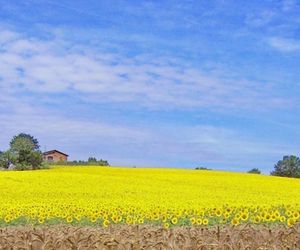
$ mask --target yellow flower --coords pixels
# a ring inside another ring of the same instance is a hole
[[[286,220],[285,216],[280,216],[280,222],[282,222],[282,223],[286,221]]]
[[[11,217],[8,215],[6,215],[4,219],[5,222],[8,223],[11,221]]]
[[[163,224],[164,228],[167,229],[170,227],[170,224],[166,222],[166,223]]]
[[[46,220],[42,217],[40,217],[39,219],[38,217],[38,222],[39,224],[43,224],[45,221]]]
[[[118,219],[117,215],[113,215],[111,218],[111,220],[115,223],[119,222],[118,221]]]
[[[117,221],[120,222],[121,222],[123,218],[121,218],[123,217],[119,215],[117,218]]]
[[[91,222],[93,223],[97,221],[97,217],[96,216],[92,216],[90,219]]]
[[[103,226],[106,227],[108,227],[110,223],[110,221],[108,220],[104,220],[103,222]]]
[[[276,218],[276,219],[280,218],[280,215],[279,211],[275,211],[274,214],[274,215]]]
[[[296,222],[294,218],[289,218],[287,221],[287,225],[290,227],[292,227],[295,223]]]
[[[126,219],[126,224],[128,225],[133,224],[133,222],[132,218],[128,217]]]
[[[216,216],[219,217],[222,215],[222,211],[218,209],[217,211],[216,209]]]
[[[167,216],[163,215],[162,217],[162,221],[165,222],[167,221]]]
[[[297,212],[296,210],[293,214],[293,218],[296,220],[300,217],[299,214],[298,210]]]
[[[202,225],[203,222],[201,218],[198,218],[196,221],[197,225]]]
[[[175,217],[173,217],[171,221],[173,223],[171,224],[175,224],[174,225],[178,223],[178,219]]]
[[[235,226],[239,224],[239,220],[237,218],[233,218],[231,222],[231,224]]]
[[[68,216],[66,220],[69,224],[70,223],[73,221],[73,217],[72,216]]]
[[[202,222],[203,224],[204,225],[208,225],[209,221],[209,220],[205,218],[205,220],[204,218]]]
[[[232,212],[231,209],[232,208],[227,207],[226,210],[227,213],[230,214]]]
[[[272,222],[276,221],[277,218],[275,214],[272,214],[271,217],[271,221],[274,221]]]
[[[219,223],[230,223],[236,225],[246,222],[258,224],[266,222],[278,222],[282,224],[292,226],[300,220],[300,202],[299,193],[295,186],[299,180],[291,179],[287,182],[281,178],[262,176],[250,176],[238,173],[207,171],[203,172],[187,170],[155,169],[106,168],[92,167],[59,167],[55,166],[49,170],[7,173],[0,170],[0,181],[1,185],[0,196],[0,221],[8,224],[23,217],[29,223],[44,223],[48,221],[59,219],[67,223],[74,221],[85,221],[107,223],[121,224],[125,222],[129,225],[150,223],[161,224],[168,223],[170,227],[186,221],[191,225],[208,225],[212,222]],[[15,183],[19,183],[18,189],[14,189]],[[264,181],[267,185],[256,185]],[[22,196],[26,192],[26,199]],[[279,200],[282,205],[278,206]],[[7,178],[8,174],[12,178]]]
[[[271,219],[271,215],[270,214],[266,214],[264,218],[266,222],[267,221],[270,221]]]
[[[190,220],[190,222],[193,226],[196,222],[196,218],[195,217],[191,217]]]
[[[290,217],[292,216],[292,212],[289,210],[287,210],[286,213],[287,216]]]
[[[254,221],[256,224],[260,223],[261,219],[260,216],[256,216],[254,220]]]
[[[230,217],[230,213],[226,212],[225,211],[224,217],[227,219]]]
[[[241,218],[240,216],[241,220],[246,221],[248,220],[248,213],[242,213]]]

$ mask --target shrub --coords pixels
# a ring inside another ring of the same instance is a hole
[[[261,172],[258,168],[254,168],[250,170],[246,173],[257,174],[261,174]]]
[[[202,167],[196,167],[195,170],[212,170],[210,168]]]
[[[11,164],[15,164],[17,160],[16,156],[9,150],[8,150],[4,152],[1,152],[0,157],[0,167],[3,168],[8,169],[10,165]]]

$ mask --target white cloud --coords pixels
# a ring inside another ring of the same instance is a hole
[[[277,37],[273,37],[268,40],[269,45],[270,45],[274,48],[280,51],[285,52],[295,52],[300,50],[300,42],[299,40],[289,39]]]
[[[263,85],[258,82],[251,82],[244,79],[231,79],[226,75],[218,76],[205,72],[198,68],[188,67],[174,59],[172,64],[170,59],[166,60],[162,58],[153,58],[145,56],[129,57],[101,52],[90,48],[72,44],[58,39],[50,40],[45,40],[29,37],[3,29],[0,32],[0,38],[4,34],[7,38],[0,42],[0,88],[40,94],[63,93],[74,91],[81,94],[83,100],[94,102],[127,102],[135,105],[159,108],[173,108],[222,107],[239,108],[271,107],[285,104],[287,102],[282,98],[276,97],[263,90],[272,88],[271,84]]]

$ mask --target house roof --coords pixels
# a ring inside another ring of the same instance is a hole
[[[51,154],[56,153],[62,154],[68,157],[69,155],[66,154],[60,151],[56,150],[52,150],[44,152],[43,151],[43,155],[47,155]]]

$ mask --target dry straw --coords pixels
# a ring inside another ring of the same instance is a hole
[[[236,227],[231,227],[227,226],[212,228],[188,227],[175,227],[170,229],[166,229],[150,226],[112,226],[108,228],[90,227],[78,227],[61,225],[57,226],[38,227],[34,228],[30,227],[8,227],[0,229],[0,249],[50,249],[56,250],[65,249],[143,249],[176,249],[180,250],[189,249],[262,249],[300,249],[300,225],[290,228],[279,226],[272,229],[262,226],[245,225]]]

